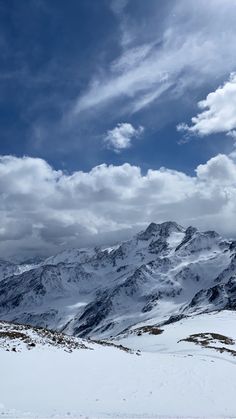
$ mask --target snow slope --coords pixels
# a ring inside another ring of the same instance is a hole
[[[154,319],[159,324],[178,319],[186,315],[213,311],[217,309],[236,309],[236,242],[224,239],[212,231],[201,232],[192,227],[185,229],[172,221],[160,224],[151,223],[146,230],[139,233],[127,241],[106,249],[73,249],[47,259],[40,263],[17,267],[18,271],[4,275],[0,283],[0,319],[45,327],[81,337],[111,338],[138,323]]]
[[[236,313],[231,311],[222,311],[217,313],[205,314],[182,320],[176,323],[164,326],[162,334],[154,335],[143,333],[139,337],[130,332],[127,336],[120,337],[119,341],[133,348],[143,350],[139,356],[115,348],[88,343],[93,350],[80,349],[69,352],[51,345],[39,345],[29,351],[24,345],[20,352],[8,351],[0,346],[0,412],[2,418],[57,418],[153,418],[174,417],[189,418],[193,417],[210,418],[225,418],[236,417],[235,395],[236,391],[236,357],[228,353],[221,353],[215,350],[189,342],[177,342],[194,333],[216,332],[236,340]]]

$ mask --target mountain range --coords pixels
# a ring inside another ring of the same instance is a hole
[[[184,228],[173,221],[160,224],[152,223],[144,230],[134,236],[129,240],[108,248],[76,249],[65,251],[37,263],[15,264],[4,261],[0,261],[0,320],[43,327],[79,337],[108,338],[117,336],[143,322],[150,324],[161,325],[176,321],[184,317],[223,309],[234,310],[236,306],[236,241],[226,240],[214,231],[202,232],[193,227]]]

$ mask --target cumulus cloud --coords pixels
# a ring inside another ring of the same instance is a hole
[[[37,254],[50,254],[70,247],[113,243],[120,239],[128,238],[132,232],[140,230],[150,221],[159,222],[173,219],[186,226],[190,224],[207,229],[215,229],[226,235],[236,235],[235,219],[236,209],[236,163],[230,157],[220,154],[197,167],[194,177],[178,171],[162,168],[142,173],[140,167],[127,164],[116,166],[103,164],[93,168],[90,172],[77,171],[71,174],[55,170],[42,159],[26,157],[3,156],[0,160],[0,247],[1,257],[20,255],[31,256]]]
[[[106,147],[111,149],[117,153],[121,152],[121,150],[129,148],[131,145],[131,141],[136,138],[140,137],[144,130],[143,126],[139,126],[136,130],[130,123],[120,123],[113,129],[108,131],[104,139],[104,143]]]
[[[181,123],[177,128],[179,131],[183,131],[190,134],[195,134],[201,136],[218,133],[225,132],[229,135],[235,138],[236,131],[234,130],[236,127],[236,73],[232,73],[228,81],[222,86],[218,87],[215,91],[208,94],[205,100],[199,101],[198,106],[203,111],[191,119],[192,123],[190,126]]]
[[[219,78],[232,71],[235,65],[234,58],[236,51],[236,34],[235,30],[236,4],[234,0],[197,0],[175,0],[165,3],[150,0],[146,6],[142,8],[143,19],[133,10],[133,15],[129,14],[126,1],[118,2],[112,2],[112,11],[119,17],[121,34],[120,39],[121,52],[108,67],[99,69],[99,73],[93,76],[87,89],[78,98],[74,107],[74,113],[79,114],[92,108],[104,107],[117,100],[126,99],[125,111],[136,112],[148,106],[158,99],[167,90],[175,96],[184,92],[186,88],[204,84],[215,78]],[[123,107],[119,103],[119,110]]]

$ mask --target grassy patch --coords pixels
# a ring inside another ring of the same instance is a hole
[[[179,341],[177,342],[188,342],[192,343],[215,350],[221,353],[228,353],[234,356],[236,356],[236,350],[231,349],[231,348],[216,346],[217,344],[230,345],[235,345],[235,341],[231,338],[221,334],[215,333],[211,333],[207,332],[209,333],[203,333],[193,334],[186,338]]]
[[[88,340],[92,343],[95,343],[103,346],[114,347],[121,350],[126,352],[128,353],[132,353],[134,352],[130,349],[120,344],[115,344],[111,342],[103,340],[95,340],[92,339]]]
[[[9,340],[19,339],[23,341],[27,340],[28,338],[29,337],[25,334],[21,332],[15,331],[0,331],[0,339],[11,339]]]
[[[158,328],[160,327],[154,326],[143,326],[138,328],[133,331],[137,336],[141,336],[143,334],[147,333],[151,335],[159,335],[163,333],[164,331],[165,330]]]

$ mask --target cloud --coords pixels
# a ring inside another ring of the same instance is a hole
[[[120,166],[102,164],[88,172],[78,171],[70,174],[55,170],[43,160],[38,158],[6,156],[0,157],[0,247],[1,257],[44,255],[50,254],[71,247],[113,243],[120,239],[128,238],[132,233],[141,229],[150,221],[159,222],[173,219],[186,226],[191,224],[204,229],[215,229],[226,235],[236,236],[235,218],[236,208],[236,162],[226,155],[219,154],[197,168],[194,176],[187,175],[183,172],[162,168],[142,173],[140,167],[126,163]]]
[[[114,14],[118,15],[118,16],[122,14],[123,10],[124,10],[128,3],[128,0],[112,0],[110,5],[111,9],[112,10]]]
[[[201,164],[197,167],[196,171],[197,175],[200,180],[206,180],[209,182],[219,182],[220,186],[227,185],[236,183],[236,166],[233,160],[227,156],[221,154],[217,156],[210,159],[207,164]]]
[[[234,58],[236,51],[236,33],[235,29],[236,9],[236,3],[231,0],[212,0],[206,1],[198,0],[197,4],[194,0],[174,0],[166,4],[150,0],[146,6],[139,10],[140,16],[134,9],[132,15],[126,7],[127,2],[113,2],[111,7],[120,20],[120,40],[121,52],[108,66],[99,69],[98,73],[93,75],[87,88],[78,98],[74,106],[73,112],[77,115],[95,108],[102,109],[112,102],[125,100],[125,109],[132,113],[139,111],[156,101],[167,91],[175,97],[184,93],[188,87],[195,88],[215,79],[220,79],[233,70],[235,65]],[[122,107],[119,101],[119,108],[122,113]]]
[[[204,136],[212,134],[224,132],[235,138],[236,118],[236,73],[232,73],[228,81],[222,86],[218,87],[215,91],[208,94],[205,100],[199,101],[198,107],[203,111],[191,119],[192,125],[189,126],[183,123],[177,126],[177,129],[191,135],[195,135]]]
[[[141,125],[136,129],[129,123],[120,123],[113,129],[108,131],[104,139],[104,143],[106,147],[111,149],[117,153],[119,153],[121,150],[129,148],[131,144],[132,139],[138,138],[143,133],[144,129]]]

